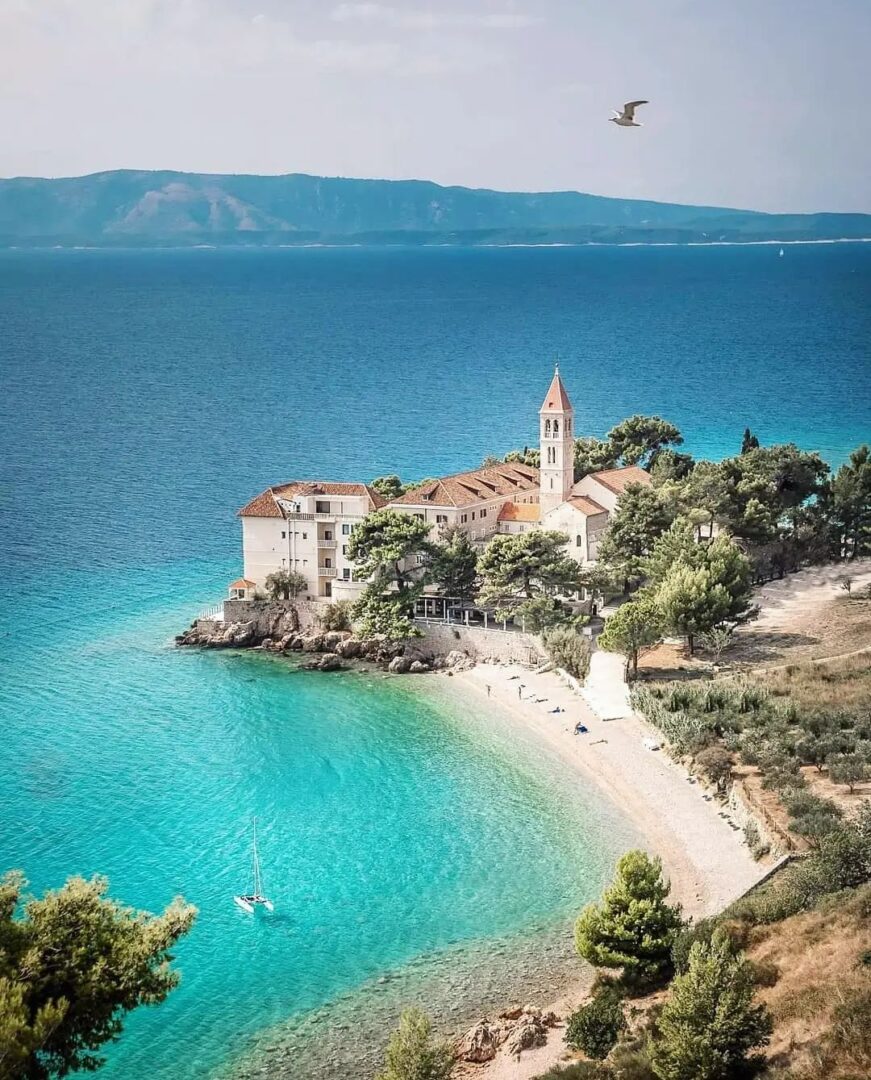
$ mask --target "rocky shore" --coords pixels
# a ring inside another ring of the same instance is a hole
[[[297,653],[312,654],[301,666],[307,670],[336,671],[346,669],[348,661],[362,661],[378,665],[395,674],[422,674],[437,670],[461,670],[473,666],[473,661],[463,652],[456,650],[428,659],[406,655],[406,644],[378,636],[362,639],[349,630],[323,630],[313,626],[300,630],[298,614],[292,609],[266,610],[255,619],[234,623],[196,621],[186,631],[175,638],[177,646],[208,648],[255,648],[286,655]]]

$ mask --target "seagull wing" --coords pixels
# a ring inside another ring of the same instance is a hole
[[[623,116],[627,119],[633,120],[636,108],[649,102],[646,100],[638,100],[625,103],[623,109]]]

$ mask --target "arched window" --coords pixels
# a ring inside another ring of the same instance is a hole
[[[545,437],[549,437],[551,430],[551,422],[549,418],[545,422]]]
[[[559,421],[555,419],[553,422],[553,434],[555,438],[559,435]]]
[[[566,435],[571,435],[571,417],[567,417],[565,422],[566,428]]]

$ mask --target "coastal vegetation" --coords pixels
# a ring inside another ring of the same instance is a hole
[[[108,883],[105,878],[70,878],[64,886],[39,898],[22,899],[25,882],[20,873],[8,873],[0,882],[0,1078],[7,1079],[46,1080],[79,1071],[93,1072],[106,1061],[99,1050],[120,1036],[126,1014],[139,1006],[161,1003],[179,982],[179,973],[171,967],[173,946],[192,926],[197,910],[178,898],[160,915],[136,912],[107,897]]]
[[[672,946],[680,924],[680,909],[665,902],[671,887],[663,878],[661,860],[639,851],[629,851],[618,861],[614,879],[604,892],[600,902],[588,905],[581,913],[575,925],[575,944],[578,954],[595,967],[621,968],[625,983],[641,985],[657,981],[670,968]]]
[[[307,582],[305,577],[296,571],[284,569],[275,571],[267,576],[265,580],[265,585],[268,596],[271,600],[295,599],[307,589]]]
[[[732,1080],[754,1076],[770,1080],[813,1080],[824,1075],[834,1080],[859,1080],[871,1065],[871,967],[867,942],[871,927],[871,803],[865,802],[850,820],[838,819],[833,829],[805,859],[789,864],[771,879],[717,915],[695,924],[668,921],[669,952],[656,967],[656,982],[639,985],[633,974],[638,957],[646,964],[649,943],[633,927],[620,936],[620,952],[586,952],[587,958],[611,968],[617,956],[626,961],[618,975],[599,976],[590,998],[567,1019],[566,1043],[585,1058],[549,1069],[539,1080]],[[657,907],[663,904],[666,888],[654,863],[637,851],[621,858],[615,882],[606,889],[599,908],[612,907],[615,887],[630,856],[640,872],[643,890]],[[631,911],[624,879],[622,912]],[[661,919],[656,919],[654,934],[662,940]]]
[[[406,1009],[402,1014],[398,1028],[391,1036],[386,1049],[384,1070],[377,1075],[376,1080],[448,1080],[453,1069],[454,1057],[450,1044],[433,1037],[431,1020],[419,1008]]]

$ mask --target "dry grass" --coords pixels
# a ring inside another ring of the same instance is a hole
[[[871,990],[871,968],[862,963],[862,954],[871,944],[871,886],[865,886],[846,896],[835,896],[818,910],[795,916],[780,923],[753,929],[748,953],[755,963],[776,964],[780,974],[774,986],[760,989],[758,996],[770,1009],[776,1027],[767,1055],[778,1074],[806,1078],[826,1076],[827,1080],[844,1080],[866,1076],[860,1050],[855,1046],[831,1046],[825,1034],[831,1029],[836,1008],[856,995]]]
[[[787,667],[771,670],[760,675],[760,681],[777,696],[789,696],[801,708],[854,711],[866,710],[871,712],[871,651],[865,653],[832,659],[822,663],[791,664]]]

